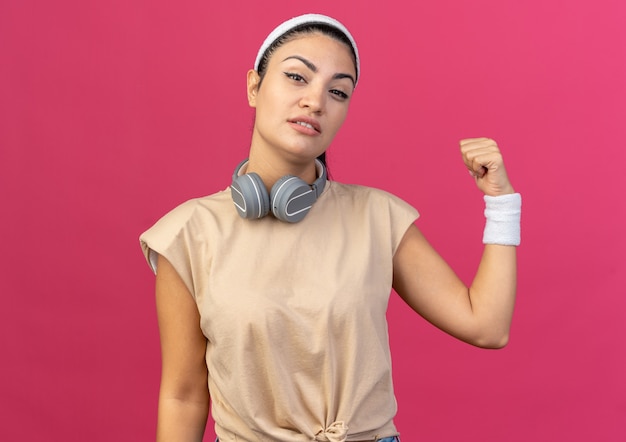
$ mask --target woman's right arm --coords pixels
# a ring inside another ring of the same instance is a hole
[[[207,341],[200,328],[200,317],[195,301],[187,288],[169,261],[160,255],[158,261],[156,281],[156,303],[162,355],[162,372],[158,407],[157,442],[174,441],[202,441],[207,420],[210,400],[207,383],[207,371],[205,355]]]

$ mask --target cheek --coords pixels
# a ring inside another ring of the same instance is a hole
[[[260,108],[269,114],[277,114],[281,112],[281,110],[283,114],[287,106],[284,94],[277,93],[273,93],[268,90],[258,98],[257,103],[257,112]]]
[[[347,116],[348,111],[347,106],[338,107],[333,113],[332,111],[332,117],[333,125],[335,128],[335,132],[338,131],[343,124]]]
[[[267,96],[262,98],[257,99],[255,110],[255,117],[257,121],[264,122],[266,124],[270,122],[272,118],[276,113],[275,109],[273,106],[271,101],[267,100]]]

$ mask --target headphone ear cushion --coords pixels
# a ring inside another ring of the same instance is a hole
[[[269,212],[269,197],[264,184],[258,174],[254,173],[247,173],[233,179],[231,186],[231,195],[237,210],[241,217],[248,219],[255,219],[265,217]]]
[[[282,221],[293,223],[301,221],[306,215],[318,197],[311,186],[298,177],[287,175],[278,180],[271,189],[270,199],[272,203],[272,211],[275,217]]]

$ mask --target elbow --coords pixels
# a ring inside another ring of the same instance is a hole
[[[471,343],[477,347],[485,349],[501,349],[507,346],[509,339],[509,333],[503,333],[501,334],[494,334],[489,336],[485,336],[478,338]]]
[[[501,349],[508,345],[510,333],[510,323],[503,323],[499,324],[494,321],[489,321],[488,323],[476,327],[470,336],[469,343],[477,347],[487,349]]]
[[[481,321],[475,324],[474,332],[472,335],[471,344],[477,347],[487,349],[501,349],[507,346],[509,342],[511,325],[511,320],[506,321],[498,320],[498,318],[489,318],[489,319]]]

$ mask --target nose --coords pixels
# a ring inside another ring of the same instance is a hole
[[[323,113],[324,108],[325,104],[326,96],[324,89],[321,85],[310,84],[303,90],[303,94],[300,100],[300,107],[308,110],[314,113],[320,114]]]

